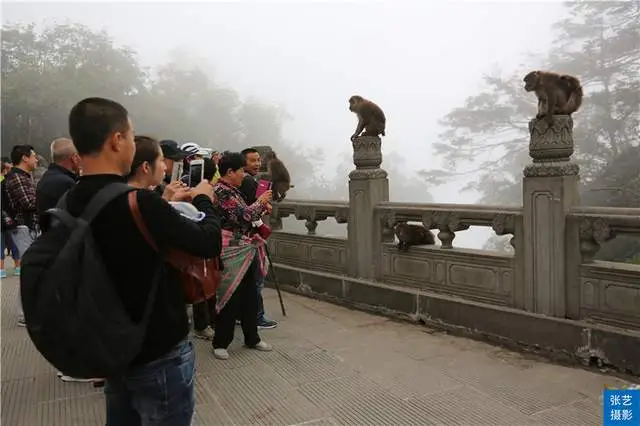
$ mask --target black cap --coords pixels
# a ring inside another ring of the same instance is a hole
[[[161,140],[159,144],[163,153],[164,157],[168,159],[178,161],[182,160],[186,157],[187,153],[181,150],[177,142],[173,140]]]

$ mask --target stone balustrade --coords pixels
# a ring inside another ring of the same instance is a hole
[[[570,160],[573,153],[572,120],[567,116],[555,116],[552,124],[534,118],[530,123],[531,140],[529,148],[532,161],[523,171],[523,207],[441,204],[411,204],[390,202],[387,172],[379,168],[382,160],[381,141],[378,137],[361,137],[353,140],[355,169],[349,174],[349,202],[288,200],[275,205],[270,220],[277,230],[270,239],[269,245],[278,280],[288,290],[491,340],[504,344],[540,351],[550,356],[614,366],[640,375],[640,264],[594,261],[600,246],[618,235],[640,235],[640,209],[581,207],[579,203],[579,166]],[[497,235],[512,235],[513,253],[457,248],[454,241],[457,234],[472,226],[491,227]],[[440,243],[434,246],[414,246],[405,252],[394,246],[394,226],[404,222],[420,223],[435,233]],[[347,225],[348,239],[316,236],[317,223],[330,217]],[[306,222],[307,236],[282,231],[282,218],[292,216]]]

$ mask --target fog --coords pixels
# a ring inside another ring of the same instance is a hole
[[[482,91],[482,75],[498,70],[508,75],[524,65],[535,69],[543,65],[528,53],[541,54],[549,51],[554,36],[550,27],[567,12],[560,2],[415,1],[359,2],[334,1],[258,2],[241,1],[197,3],[115,3],[3,2],[2,23],[34,22],[41,26],[69,22],[85,24],[95,29],[105,29],[118,44],[128,46],[137,52],[143,65],[154,68],[168,61],[178,48],[183,60],[205,66],[217,83],[235,89],[243,99],[257,98],[264,102],[281,106],[290,115],[283,125],[284,137],[309,150],[321,149],[324,157],[319,174],[333,178],[339,163],[351,153],[350,138],[357,118],[347,110],[347,99],[353,94],[359,94],[376,102],[383,108],[387,117],[387,136],[383,138],[383,154],[404,160],[401,168],[407,175],[391,175],[389,179],[418,179],[409,175],[420,170],[447,166],[431,149],[444,129],[437,122],[454,108],[462,106],[466,98]],[[465,176],[438,186],[424,186],[424,194],[431,194],[433,202],[470,204],[478,201],[478,192],[460,190],[474,176]],[[492,231],[474,229],[458,233],[454,245],[480,248]],[[418,198],[419,194],[397,194],[391,193],[392,200],[415,198],[413,202],[427,202],[429,197]],[[322,198],[322,194],[311,194],[292,191],[289,197],[297,199]]]

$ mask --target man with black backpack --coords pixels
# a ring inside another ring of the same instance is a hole
[[[195,349],[187,337],[189,327],[179,272],[164,261],[163,252],[176,249],[205,260],[219,256],[221,248],[220,221],[212,203],[212,187],[206,180],[191,190],[192,204],[206,216],[199,223],[186,219],[153,191],[133,188],[124,183],[124,177],[129,173],[135,149],[132,125],[126,109],[116,102],[100,98],[88,98],[75,105],[69,115],[69,132],[82,160],[83,174],[78,183],[62,198],[56,210],[43,216],[43,226],[49,228],[31,247],[24,256],[22,266],[22,298],[28,331],[36,347],[50,363],[65,373],[80,378],[105,377],[107,425],[189,426],[194,410]],[[153,248],[146,242],[149,238],[156,242]]]

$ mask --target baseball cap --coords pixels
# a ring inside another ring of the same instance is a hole
[[[161,140],[159,144],[163,153],[164,157],[173,160],[178,161],[184,159],[187,154],[185,151],[181,150],[176,141],[172,140]]]

